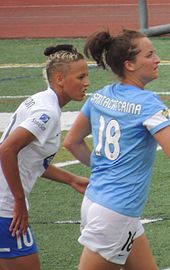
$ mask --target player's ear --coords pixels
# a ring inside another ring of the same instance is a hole
[[[56,73],[55,76],[55,80],[58,85],[62,86],[64,81],[64,77],[63,73]]]
[[[125,61],[124,62],[124,68],[128,71],[134,71],[135,70],[135,66],[134,62],[127,60]]]

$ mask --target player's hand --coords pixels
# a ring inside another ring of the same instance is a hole
[[[75,175],[74,179],[71,184],[72,187],[77,191],[84,194],[85,190],[86,190],[87,186],[89,183],[89,179],[85,177],[77,176]]]
[[[22,234],[26,234],[27,233],[28,223],[28,213],[26,205],[25,198],[18,200],[15,201],[14,212],[13,219],[10,226],[10,230],[12,234],[13,238],[16,234],[18,237]]]

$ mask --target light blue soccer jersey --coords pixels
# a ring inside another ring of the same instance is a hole
[[[91,172],[90,183],[86,191],[86,196],[90,199],[106,207],[125,215],[136,217],[141,216],[147,199],[149,186],[157,147],[157,143],[153,136],[156,132],[170,124],[169,114],[167,108],[156,94],[150,91],[140,89],[134,86],[124,85],[120,83],[107,86],[93,94],[86,102],[82,109],[83,114],[90,119],[92,128],[94,150],[91,155]]]

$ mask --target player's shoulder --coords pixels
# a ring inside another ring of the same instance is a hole
[[[151,107],[153,106],[154,107],[161,105],[161,107],[163,103],[159,95],[155,93],[152,91],[145,89],[147,90],[143,90],[140,95],[139,98],[141,103],[143,103],[143,105]]]
[[[31,99],[36,101],[38,103],[45,101],[48,105],[49,102],[54,103],[52,102],[57,102],[58,100],[56,93],[49,87],[46,90],[40,91],[30,96],[27,100]]]
[[[37,102],[37,104],[43,102],[47,103],[45,104],[52,103],[56,100],[57,100],[57,96],[54,91],[49,88],[47,90],[41,91],[36,93],[29,98],[31,98]]]
[[[35,94],[29,97],[24,101],[23,100],[22,104],[18,107],[17,112],[24,113],[27,117],[29,116],[33,117],[34,116],[39,117],[37,116],[42,116],[43,120],[45,117],[49,119],[57,119],[59,118],[61,114],[61,110],[58,103],[57,95],[53,92],[50,92],[47,88],[47,90],[42,91]]]
[[[156,103],[161,101],[159,96],[154,92],[148,89],[142,89],[136,86],[132,85],[125,85],[124,88],[120,88],[122,87],[120,83],[117,87],[119,90],[119,94],[124,92],[124,95],[130,100],[136,102],[134,103],[139,103],[143,105],[148,103],[156,102]]]

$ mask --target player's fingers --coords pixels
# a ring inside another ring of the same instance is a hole
[[[25,217],[21,218],[14,218],[10,226],[10,231],[12,232],[12,236],[15,237],[17,234],[18,238],[21,234],[26,234],[28,226],[28,219]]]
[[[19,230],[20,220],[17,218],[13,218],[12,222],[11,223],[10,228],[9,228],[11,232],[13,237],[16,235],[17,230]]]

